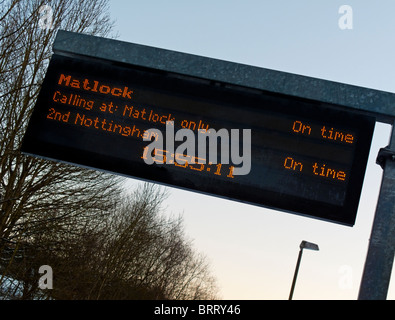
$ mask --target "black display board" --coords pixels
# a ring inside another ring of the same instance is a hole
[[[335,105],[195,78],[162,71],[106,61],[84,59],[54,54],[51,61],[23,141],[22,152],[28,154],[75,164],[239,201],[317,218],[352,226],[355,220],[375,122],[374,118],[341,110]],[[190,129],[196,134],[203,129],[239,129],[241,143],[243,139],[242,129],[251,129],[251,171],[245,175],[233,175],[235,163],[211,163],[205,159],[176,154],[165,145],[151,153],[155,162],[150,166],[144,161],[149,143],[142,138],[156,139],[147,129],[155,128],[166,134],[166,121],[173,121],[175,133],[180,129]]]

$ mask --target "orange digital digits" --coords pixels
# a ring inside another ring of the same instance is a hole
[[[170,164],[187,169],[195,171],[203,172],[212,173],[218,176],[222,176],[223,175],[228,178],[234,179],[233,173],[234,167],[230,165],[228,169],[229,170],[223,169],[224,165],[222,164],[218,164],[206,163],[206,159],[180,154],[179,153],[171,154],[166,150],[155,148],[153,151],[153,159],[156,164]],[[148,147],[144,147],[143,152],[141,159],[147,160]],[[190,159],[188,162],[188,158]]]

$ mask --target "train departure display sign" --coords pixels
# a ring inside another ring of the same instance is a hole
[[[23,141],[22,151],[28,154],[102,170],[229,199],[303,215],[352,226],[355,221],[375,120],[367,116],[342,110],[335,105],[239,86],[131,65],[81,57],[53,54],[51,61]],[[206,137],[207,144],[202,148],[199,138]],[[212,158],[210,152],[218,151],[218,155]],[[217,143],[207,143],[213,136]],[[224,158],[223,150],[229,153]]]

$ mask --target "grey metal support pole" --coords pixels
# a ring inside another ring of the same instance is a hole
[[[299,253],[295,270],[294,275],[294,276],[291,288],[289,298],[289,300],[292,300],[294,290],[298,273],[299,268],[303,251],[303,247],[302,249],[301,247]]]
[[[393,124],[390,144],[381,155],[381,162],[384,169],[381,187],[374,220],[363,274],[358,299],[363,300],[386,300],[394,258],[395,248],[395,124]]]

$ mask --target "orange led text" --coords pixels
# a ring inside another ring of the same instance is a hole
[[[344,142],[349,144],[353,144],[355,139],[353,134],[341,131],[324,125],[319,130],[319,135],[321,138],[340,142]],[[292,131],[295,133],[310,136],[314,131],[310,125],[297,120],[293,122]],[[318,130],[314,130],[317,132]]]
[[[130,90],[126,85],[122,88],[118,87],[115,87],[103,84],[96,80],[92,80],[86,79],[82,80],[74,78],[70,75],[61,74],[58,81],[58,85],[60,85],[73,88],[107,95],[111,95],[117,97],[132,99],[133,90]]]
[[[346,179],[346,174],[344,171],[332,168],[331,168],[325,164],[320,164],[316,162],[311,166],[305,166],[302,162],[295,159],[291,157],[286,157],[283,166],[285,169],[297,172],[304,172],[312,174],[315,176],[334,180],[345,181]]]

